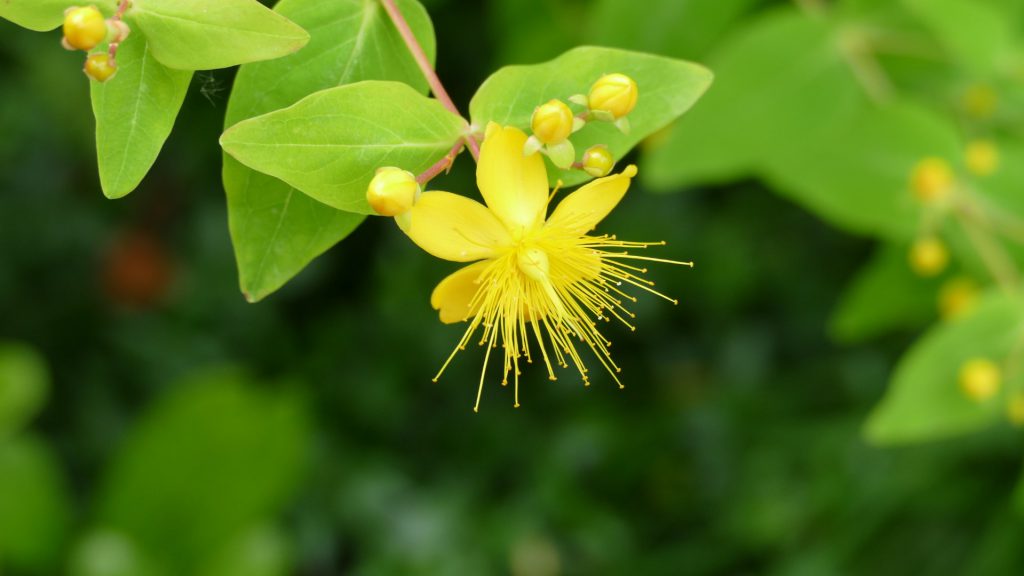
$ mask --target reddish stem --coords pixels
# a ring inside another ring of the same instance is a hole
[[[402,37],[405,43],[427,81],[433,94],[448,110],[457,115],[462,116],[445,89],[424,51],[401,12],[393,0],[380,0],[383,6]],[[463,140],[469,148],[474,160],[479,160],[479,145],[475,138],[470,135],[465,135]]]
[[[122,21],[124,13],[125,13],[131,4],[131,0],[121,0],[115,13],[110,20],[113,23],[117,23]],[[120,42],[114,42],[109,45],[108,51],[110,63],[112,66],[116,66],[116,56]]]
[[[463,142],[460,140],[451,150],[450,152],[423,173],[417,177],[417,182],[421,185],[425,185],[435,177],[442,173],[449,171],[456,157],[463,147]]]

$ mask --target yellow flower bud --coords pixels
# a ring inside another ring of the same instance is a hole
[[[556,144],[564,141],[572,134],[574,123],[574,117],[570,108],[562,101],[554,99],[534,109],[531,122],[532,130],[537,139],[544,144]]]
[[[92,79],[101,83],[107,81],[116,74],[117,70],[116,63],[111,60],[108,53],[104,52],[89,55],[85,63],[84,72]]]
[[[962,96],[961,105],[964,111],[970,116],[975,119],[984,120],[991,118],[995,113],[998,107],[998,95],[992,87],[986,84],[977,84],[968,88]]]
[[[991,175],[998,169],[1000,160],[999,151],[994,142],[987,140],[976,140],[969,143],[967,146],[965,157],[967,168],[975,175],[983,177]]]
[[[1018,392],[1011,398],[1007,405],[1007,417],[1012,424],[1016,426],[1024,426],[1024,393]]]
[[[66,11],[63,25],[63,29],[65,45],[74,49],[87,51],[91,50],[104,41],[108,33],[107,23],[101,12],[94,6],[87,7],[73,7]]]
[[[940,315],[943,320],[952,320],[970,311],[978,301],[980,292],[978,285],[971,279],[967,277],[958,277],[945,282],[940,289],[939,293],[938,304]]]
[[[582,160],[582,167],[585,172],[594,177],[603,177],[608,175],[614,167],[614,159],[608,147],[604,145],[595,145],[584,152]]]
[[[638,86],[633,79],[625,75],[616,73],[603,76],[591,87],[588,100],[589,108],[593,111],[609,113],[613,118],[617,119],[627,115],[635,108],[638,98]]]
[[[913,271],[921,277],[934,277],[941,273],[948,266],[949,256],[948,250],[940,239],[933,237],[924,237],[919,239],[912,245],[909,255],[909,263]]]
[[[959,376],[959,384],[962,392],[970,399],[976,402],[980,402],[990,399],[998,393],[1001,385],[1001,370],[993,361],[983,358],[975,358],[966,362],[961,366]]]
[[[947,162],[940,158],[929,157],[921,161],[914,167],[911,177],[911,187],[916,197],[923,203],[929,203],[942,200],[948,197],[952,190],[955,181],[953,171]]]
[[[367,200],[373,210],[381,216],[394,217],[406,212],[411,208],[421,192],[421,188],[414,175],[407,171],[394,167],[385,167],[378,169],[367,190]]]

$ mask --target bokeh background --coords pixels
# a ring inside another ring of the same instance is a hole
[[[528,371],[517,411],[509,389],[488,385],[479,415],[471,411],[481,358],[471,349],[435,384],[430,380],[462,331],[439,323],[428,302],[430,290],[453,267],[420,252],[387,221],[373,218],[276,294],[252,306],[239,293],[220,175],[219,136],[233,72],[199,73],[164,153],[139,190],[122,201],[103,200],[96,175],[88,92],[78,57],[59,49],[59,33],[35,34],[3,22],[0,49],[0,446],[0,574],[19,576],[224,576],[445,574],[539,576],[611,574],[663,575],[1016,574],[1024,570],[1024,523],[1011,502],[1021,457],[1021,436],[1006,426],[970,436],[907,447],[880,449],[863,440],[863,422],[883,394],[896,361],[921,332],[908,326],[857,343],[835,342],[827,327],[845,288],[875,250],[875,241],[839,230],[754,177],[652,193],[642,181],[605,225],[623,238],[668,240],[662,256],[697,262],[696,269],[654,268],[651,275],[678,306],[646,297],[637,306],[639,330],[608,327],[627,388],[595,374],[589,390],[569,378],[549,383],[541,370]],[[738,30],[788,3],[763,1],[533,0],[427,1],[437,30],[440,74],[462,108],[485,77],[500,65],[541,61],[579,43],[603,43],[706,61]],[[465,158],[443,186],[466,193],[473,191],[471,163]]]

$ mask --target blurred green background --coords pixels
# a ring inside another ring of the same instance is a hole
[[[247,305],[238,290],[220,176],[219,136],[233,71],[198,74],[181,117],[152,173],[135,194],[121,201],[104,201],[97,181],[88,93],[78,57],[59,49],[59,33],[35,34],[4,23],[0,64],[0,348],[0,575],[225,576],[442,574],[539,576],[610,574],[933,575],[1024,572],[1024,523],[1011,501],[1020,463],[1021,436],[1004,426],[973,436],[904,448],[872,448],[862,437],[863,422],[885,390],[890,371],[928,319],[864,341],[840,344],[828,336],[829,319],[848,283],[871,257],[875,242],[843,232],[778,194],[769,178],[738,177],[653,195],[642,180],[603,228],[628,239],[668,240],[665,257],[696,261],[696,269],[653,268],[652,278],[681,305],[641,298],[636,333],[609,327],[627,388],[597,376],[586,391],[569,378],[549,383],[542,370],[527,371],[520,410],[512,409],[511,390],[488,383],[479,415],[471,412],[480,360],[473,350],[460,356],[437,385],[429,381],[462,332],[439,323],[428,302],[430,290],[453,266],[424,255],[384,219],[371,219],[273,297]],[[739,30],[789,3],[751,0],[434,0],[426,3],[437,29],[439,73],[462,108],[488,73],[505,64],[541,61],[582,42],[607,44],[708,62]],[[466,161],[439,185],[465,194],[473,190],[471,165]],[[886,3],[859,0],[856,9]],[[911,84],[933,76],[913,72]]]

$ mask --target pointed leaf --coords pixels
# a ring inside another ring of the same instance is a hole
[[[0,17],[28,29],[36,31],[48,31],[58,27],[62,24],[65,10],[71,6],[86,4],[75,0],[0,0]],[[99,0],[86,3],[96,6],[107,15],[113,14],[116,7],[116,0]]]

